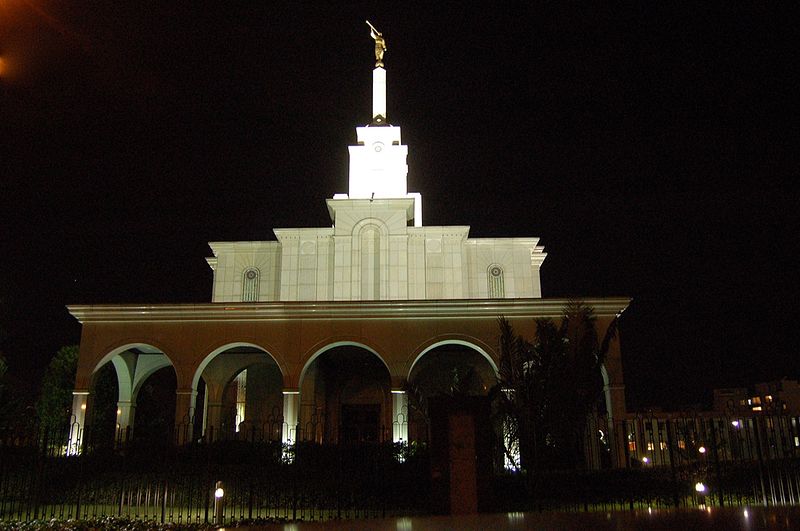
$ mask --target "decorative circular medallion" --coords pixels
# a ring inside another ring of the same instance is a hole
[[[493,266],[490,270],[490,274],[495,277],[497,277],[501,276],[502,272],[501,268],[497,266]]]
[[[384,146],[385,145],[381,142],[376,142],[373,144],[373,148],[375,152],[380,152],[383,150]]]
[[[256,272],[253,270],[248,270],[245,275],[248,280],[252,280],[256,278]]]

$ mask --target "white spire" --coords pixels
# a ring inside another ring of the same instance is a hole
[[[384,68],[380,67],[376,67],[373,72],[373,109],[372,114],[373,124],[378,125],[383,125],[387,123],[386,120],[387,115],[386,108],[386,72]]]
[[[406,161],[409,147],[402,145],[400,127],[390,125],[387,121],[387,99],[386,72],[383,62],[383,54],[386,49],[385,41],[380,33],[370,23],[371,35],[375,41],[376,66],[373,71],[373,90],[372,121],[369,125],[356,128],[357,144],[349,146],[350,159],[349,178],[349,188],[347,196],[336,194],[333,199],[401,199],[414,198],[414,224],[421,227],[421,195],[417,193],[408,194],[407,181],[408,167]]]

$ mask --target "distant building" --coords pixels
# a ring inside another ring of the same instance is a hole
[[[732,414],[765,413],[782,413],[794,415],[800,414],[800,382],[784,378],[776,381],[757,383],[751,389],[745,388],[723,388],[714,390],[714,402],[712,407],[713,411]]]

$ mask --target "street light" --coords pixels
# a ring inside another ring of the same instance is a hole
[[[217,481],[215,485],[214,496],[214,520],[217,525],[223,525],[223,510],[224,506],[223,499],[225,493],[221,481]]]

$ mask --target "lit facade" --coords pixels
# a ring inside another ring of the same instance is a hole
[[[175,421],[179,443],[214,434],[258,428],[290,445],[300,438],[328,442],[352,440],[391,440],[402,443],[410,439],[407,381],[435,382],[434,370],[446,375],[451,366],[466,364],[476,369],[478,393],[493,386],[499,361],[497,317],[505,316],[522,336],[533,337],[537,317],[559,318],[567,300],[541,298],[540,268],[546,256],[538,238],[469,238],[469,226],[425,226],[422,222],[422,196],[407,189],[407,146],[402,144],[400,128],[386,121],[386,72],[382,66],[373,71],[373,121],[356,129],[357,144],[350,146],[349,190],[326,201],[332,227],[274,229],[275,241],[209,243],[214,255],[207,260],[213,272],[212,302],[206,304],[69,306],[70,311],[83,325],[73,410],[76,426],[83,426],[91,409],[90,391],[93,375],[108,362],[114,365],[119,387],[117,428],[134,428],[137,396],[144,382],[157,371],[171,368],[175,374]],[[619,341],[613,340],[603,369],[608,416],[621,417],[626,413]],[[584,299],[595,311],[600,335],[627,306],[628,298]],[[80,445],[82,434],[76,429],[72,444]]]

